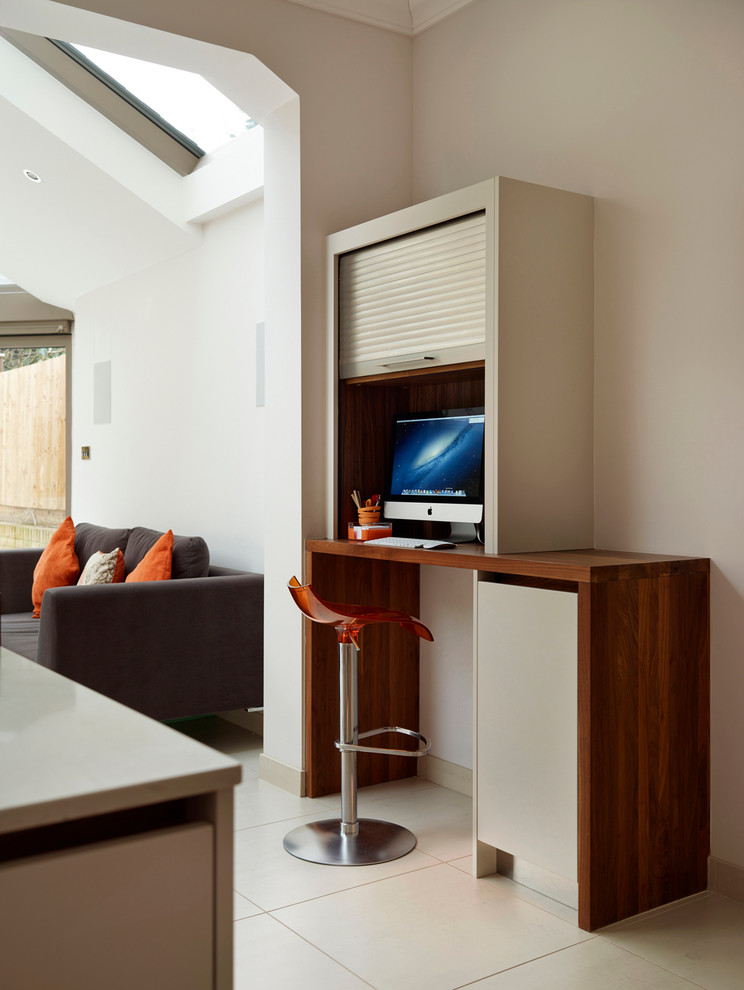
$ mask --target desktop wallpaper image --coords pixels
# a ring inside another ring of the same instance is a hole
[[[479,495],[484,431],[483,417],[464,417],[455,420],[438,418],[398,422],[390,490],[391,495],[419,495],[423,497],[452,497],[473,498]]]

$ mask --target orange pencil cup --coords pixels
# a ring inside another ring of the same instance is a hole
[[[367,506],[358,509],[359,525],[374,525],[380,522],[381,510],[381,506]]]

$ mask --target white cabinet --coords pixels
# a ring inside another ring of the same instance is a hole
[[[0,986],[38,990],[121,990],[177,987],[181,990],[229,990],[233,983],[233,788],[241,779],[240,766],[232,759],[0,646]]]
[[[4,903],[13,908],[2,912],[0,943],[4,986],[40,990],[71,988],[78,990],[130,990],[134,988],[177,987],[181,990],[202,990],[213,986],[214,946],[213,828],[208,822],[188,824],[22,858],[0,864],[0,887]]]
[[[577,901],[577,645],[578,629],[577,594],[565,591],[481,581],[477,582],[475,763],[476,855],[486,856],[482,844],[498,852],[497,865],[491,860],[480,872],[490,872],[494,868],[576,907]]]

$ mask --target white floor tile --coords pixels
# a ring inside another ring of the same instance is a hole
[[[477,990],[600,990],[694,990],[695,985],[598,938],[592,939],[540,958],[477,983]]]
[[[250,917],[263,913],[260,908],[242,895],[234,890],[233,895],[234,906],[233,919],[237,920]]]
[[[373,812],[372,806],[384,802],[388,803],[397,799],[404,806],[416,800],[416,796],[422,793],[435,791],[442,788],[424,778],[412,777],[399,780],[358,788],[358,804],[367,808],[367,812],[363,812],[371,817]],[[324,801],[335,808],[337,812],[340,810],[341,798],[340,792],[323,797]]]
[[[234,810],[235,830],[249,828],[274,822],[286,821],[294,818],[311,815],[332,817],[335,812],[323,800],[298,797],[271,784],[259,779],[257,775],[244,775],[244,780],[234,788]]]
[[[415,849],[408,855],[388,863],[362,867],[334,867],[305,862],[290,855],[283,848],[283,837],[289,830],[305,821],[321,820],[329,815],[317,815],[236,831],[235,836],[235,889],[265,910],[272,910],[384,878],[430,866],[437,861]]]
[[[444,788],[420,778],[411,778],[404,780],[362,788],[358,792],[358,817],[375,818],[400,824],[412,831],[417,837],[417,849],[444,862],[466,856],[472,852],[472,798]],[[340,794],[322,799],[334,805],[336,814],[340,814]]]
[[[300,861],[283,851],[282,837],[299,822],[337,816],[341,807],[339,794],[313,800],[298,798],[258,779],[262,738],[220,719],[199,719],[173,727],[241,761],[244,782],[236,789],[234,928],[236,967],[235,990],[451,990],[471,985],[476,990],[741,990],[744,986],[744,904],[710,893],[588,935],[576,928],[576,912],[503,877],[472,878],[470,800],[420,777],[361,789],[359,815],[399,822],[417,834],[418,847],[403,859],[373,867],[325,867]]]
[[[548,896],[533,890],[520,883],[515,882],[503,876],[498,876],[493,878],[507,890],[515,896],[558,917],[578,928],[578,911]]]
[[[740,990],[744,985],[744,904],[730,900],[720,895],[711,893],[698,898],[689,899],[672,906],[602,930],[601,937],[709,990]]]
[[[558,917],[578,928],[578,911],[547,896],[515,882],[503,876],[494,876],[489,879],[502,885],[506,891]],[[456,868],[469,876],[473,877],[473,855],[450,861],[449,865]]]
[[[471,855],[465,857],[459,858],[449,861],[451,866],[455,867],[469,876],[473,876],[473,857]]]
[[[500,884],[468,877],[456,868],[440,864],[423,870],[395,877],[275,912],[276,918],[370,983],[377,990],[449,990],[591,937],[586,933],[506,892]]]
[[[268,915],[237,921],[234,926],[234,990],[370,990],[368,985]]]

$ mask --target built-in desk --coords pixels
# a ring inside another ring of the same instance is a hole
[[[576,788],[577,889],[580,926],[589,931],[706,888],[709,845],[709,559],[593,550],[492,555],[473,545],[438,551],[385,549],[347,541],[313,540],[306,543],[306,578],[326,600],[390,607],[419,616],[419,565],[469,569],[474,574],[476,602],[474,632],[476,675],[474,798],[475,803],[475,873],[493,872],[501,863],[483,811],[493,799],[494,787],[488,769],[497,756],[492,720],[479,719],[501,660],[489,646],[498,633],[487,630],[494,584],[535,590],[535,625],[541,622],[542,591],[555,591],[575,601],[575,654],[576,779],[565,783]],[[359,726],[394,725],[418,728],[418,645],[415,638],[396,628],[381,624],[364,628],[359,693]],[[339,760],[334,745],[338,727],[337,643],[333,629],[308,623],[306,634],[306,758],[308,795],[317,796],[339,790]],[[358,761],[360,786],[415,774],[415,761],[399,757],[367,756]],[[519,628],[509,630],[513,649],[519,651]]]
[[[241,781],[241,766],[230,758],[0,646],[0,983],[5,987],[129,990],[137,986],[227,990],[232,987],[233,786]],[[107,662],[103,642],[101,662]]]

